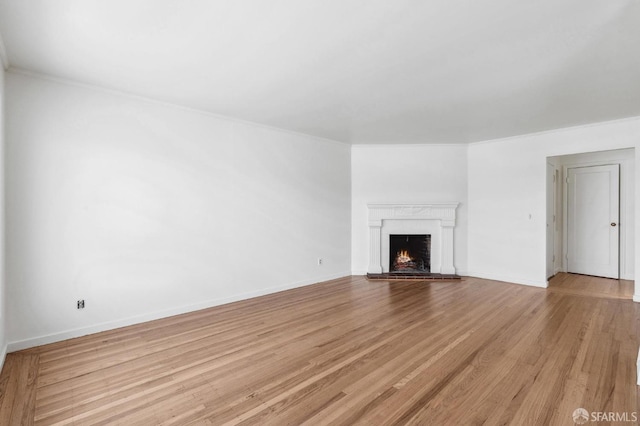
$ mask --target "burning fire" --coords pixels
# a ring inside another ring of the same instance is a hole
[[[413,261],[413,258],[410,257],[409,254],[408,250],[402,250],[398,252],[397,253],[395,263],[399,264],[403,264],[408,263]]]

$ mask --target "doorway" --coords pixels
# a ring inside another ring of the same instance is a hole
[[[619,174],[619,164],[567,168],[566,184],[567,188],[567,272],[619,279],[619,209],[620,205],[619,192],[620,179]]]
[[[626,280],[634,280],[635,269],[635,148],[547,157],[546,189],[547,221],[547,246],[546,266],[547,278],[563,271]]]

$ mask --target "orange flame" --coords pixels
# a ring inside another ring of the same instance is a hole
[[[402,250],[398,252],[397,251],[396,262],[397,263],[407,263],[413,261],[413,260],[409,255],[409,254],[408,250]]]

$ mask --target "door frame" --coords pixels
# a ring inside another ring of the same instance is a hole
[[[635,180],[628,182],[628,165],[635,167],[635,158],[631,158],[626,156],[616,156],[611,158],[604,158],[599,160],[579,159],[576,161],[561,161],[560,166],[562,170],[562,179],[561,183],[562,197],[561,215],[562,233],[561,268],[562,272],[567,272],[567,249],[568,235],[567,216],[568,204],[567,183],[568,169],[579,167],[602,166],[617,164],[620,168],[620,235],[618,259],[620,274],[620,279],[629,280],[633,280],[633,278],[627,276],[627,259],[629,255],[626,248],[628,244],[627,239],[635,240],[635,235],[628,235],[629,229],[625,222],[636,218],[631,218],[627,215],[635,215],[635,209],[629,210],[630,206],[635,206],[634,202],[625,198],[634,194],[629,194],[629,190],[627,184],[635,185]],[[590,153],[572,154],[573,155],[589,155]],[[615,152],[616,151],[604,151],[603,154]],[[633,264],[630,269],[633,271]]]
[[[550,226],[547,230],[546,238],[547,236],[546,249],[548,250],[550,244],[552,248],[552,260],[549,262],[549,252],[546,253],[546,269],[547,281],[558,273],[562,271],[562,263],[561,242],[559,236],[560,231],[559,227],[562,220],[560,208],[562,200],[559,197],[561,193],[561,186],[560,169],[558,165],[548,159],[547,162],[547,173],[553,169],[553,177],[551,183],[547,174],[547,187],[546,202],[547,200],[545,223],[550,213],[552,216]],[[551,197],[551,205],[548,203]]]
[[[599,161],[568,163],[562,165],[562,253],[562,272],[568,272],[568,181],[568,170],[573,168],[592,167],[596,166],[617,165],[620,169],[620,188],[621,192],[619,195],[619,219],[618,223],[619,229],[619,238],[618,263],[619,279],[625,279],[623,276],[623,264],[626,254],[623,250],[623,240],[625,232],[622,232],[621,223],[623,219],[621,219],[623,206],[622,193],[623,178],[622,177],[622,165],[625,160],[612,160],[608,161]]]

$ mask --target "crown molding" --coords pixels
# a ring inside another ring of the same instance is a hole
[[[0,35],[0,62],[1,62],[4,69],[6,70],[9,68],[10,64],[8,58],[8,57],[5,46],[3,40],[1,33]]]

